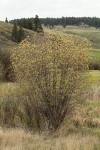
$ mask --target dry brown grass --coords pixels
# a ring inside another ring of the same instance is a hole
[[[12,129],[6,130],[0,129],[0,146],[1,150],[95,150],[93,149],[99,150],[100,146],[100,143],[99,138],[91,136],[84,136],[77,134],[69,135],[66,137],[62,137],[60,136],[55,138],[53,137],[48,137],[43,134],[39,135],[40,134],[34,134],[28,133],[21,129]]]
[[[7,97],[9,95],[13,95],[17,89],[18,93],[20,91],[19,87],[17,83],[13,83],[9,82],[7,83],[0,83],[0,98],[3,99],[3,97]],[[19,90],[19,91],[18,92],[18,90]]]
[[[72,118],[71,119],[71,120],[76,127],[79,126],[87,126],[91,128],[92,127],[98,127],[100,131],[100,99],[96,99],[94,100],[87,100],[85,104],[83,106],[76,108],[75,112]]]
[[[100,98],[100,86],[94,86],[93,89],[93,99],[95,100],[99,100]],[[99,80],[98,82],[100,83]]]

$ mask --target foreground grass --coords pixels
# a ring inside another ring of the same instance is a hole
[[[19,129],[0,129],[0,149],[3,150],[52,150],[100,150],[100,81],[100,71],[90,71],[91,79],[93,82],[93,88],[88,98],[84,104],[84,105],[77,107],[73,115],[69,120],[65,120],[65,121],[62,127],[59,132],[60,133],[56,133],[52,136],[48,136],[44,133],[38,134],[27,132],[25,130]],[[13,88],[14,90],[17,86],[17,84],[13,83],[1,83],[0,86],[0,97],[1,99],[4,94],[11,93]],[[18,123],[18,120],[15,121]],[[19,124],[17,125],[20,125],[20,121]],[[2,96],[1,94],[2,91]]]
[[[98,137],[90,136],[83,136],[80,134],[71,134],[65,137],[61,136],[57,137],[53,136],[51,138],[51,136],[49,137],[44,134],[38,135],[40,134],[32,134],[28,132],[28,133],[23,130],[17,129],[12,129],[6,130],[0,129],[0,148],[3,150],[99,150],[100,148],[100,139]]]

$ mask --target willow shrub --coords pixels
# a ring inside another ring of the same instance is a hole
[[[91,48],[87,40],[82,40],[77,37],[71,36],[62,37],[58,35],[49,35],[47,40],[41,44],[33,45],[26,40],[23,41],[17,49],[13,49],[11,58],[17,82],[20,83],[20,89],[21,95],[23,95],[20,103],[21,107],[20,114],[21,120],[26,122],[27,126],[32,128],[35,121],[37,128],[42,128],[43,126],[47,129],[53,131],[58,129],[61,125],[65,118],[69,116],[73,110],[75,106],[81,102],[82,94],[85,87],[86,89],[86,74],[85,74],[88,69],[88,61],[89,55],[88,50]]]

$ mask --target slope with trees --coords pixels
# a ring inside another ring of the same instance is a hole
[[[9,21],[12,23],[16,23],[17,25],[27,29],[29,29],[39,33],[39,32],[43,32],[43,28],[41,22],[41,18],[40,20],[37,14],[35,17],[36,18],[30,19],[32,18],[25,19],[27,18],[17,19],[13,20],[15,21]]]

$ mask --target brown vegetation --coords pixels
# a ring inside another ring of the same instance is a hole
[[[71,150],[95,150],[93,149],[99,150],[100,148],[99,138],[92,136],[87,136],[85,135],[83,136],[79,134],[75,134],[69,135],[66,137],[59,136],[59,138],[49,137],[44,134],[45,135],[34,134],[28,133],[23,130],[17,129],[12,129],[6,130],[0,129],[0,148],[3,150],[37,150]]]

